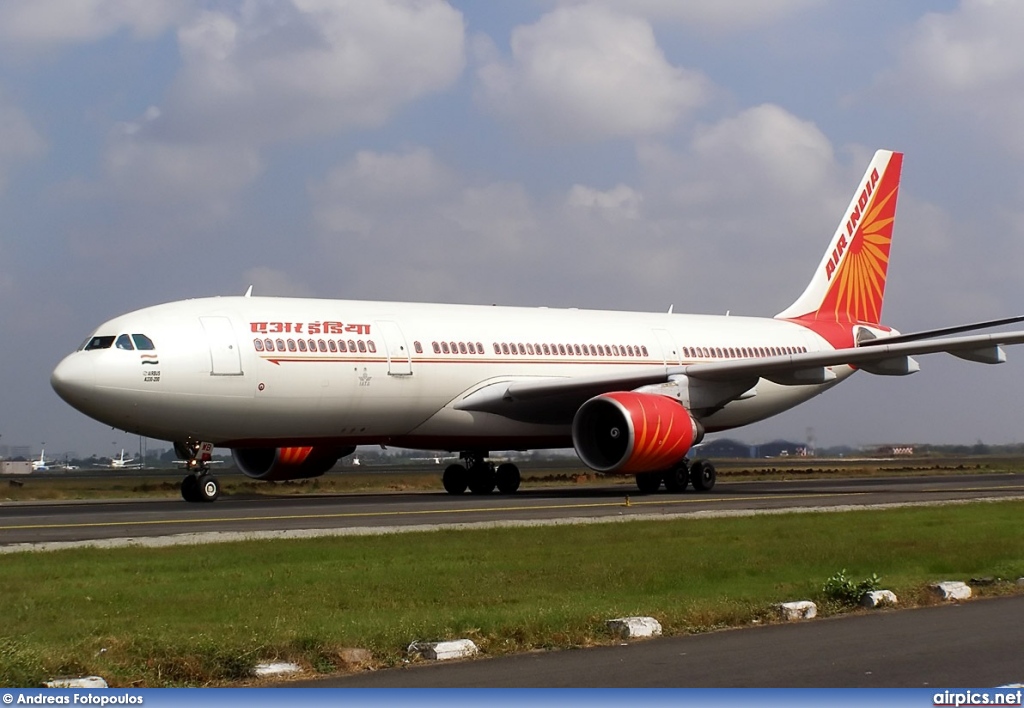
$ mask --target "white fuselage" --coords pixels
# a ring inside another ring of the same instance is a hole
[[[166,440],[205,440],[226,447],[379,444],[438,450],[482,449],[495,450],[571,446],[570,424],[521,423],[497,414],[455,409],[455,402],[491,383],[546,377],[584,377],[677,365],[830,350],[832,345],[812,330],[790,321],[762,318],[600,311],[254,297],[227,297],[189,300],[146,308],[114,319],[99,327],[91,341],[141,334],[153,343],[153,349],[87,345],[65,358],[53,373],[54,386],[69,403],[95,419],[130,432]],[[848,366],[836,366],[836,378],[826,384],[783,386],[761,379],[751,394],[724,406],[700,421],[708,431],[732,428],[767,418],[819,394],[853,372]]]

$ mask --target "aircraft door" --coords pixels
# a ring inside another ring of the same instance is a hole
[[[238,346],[233,327],[229,318],[221,316],[199,317],[199,320],[206,334],[211,356],[211,375],[218,376],[238,376],[243,374]]]
[[[657,339],[662,352],[663,361],[667,365],[675,365],[681,362],[679,347],[676,344],[672,335],[668,330],[662,329],[655,329],[653,332]]]
[[[412,376],[411,354],[402,331],[395,321],[383,320],[375,323],[377,330],[383,338],[386,352],[388,357],[389,375],[394,376]]]

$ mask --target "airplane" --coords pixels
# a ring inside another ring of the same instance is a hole
[[[40,459],[32,461],[32,471],[49,471],[50,469],[49,463],[45,459],[45,448],[41,452]]]
[[[1014,317],[906,334],[882,324],[881,318],[903,154],[881,149],[873,157],[804,292],[789,306],[772,318],[659,313],[290,298],[245,296],[191,299],[144,308],[105,322],[53,370],[51,385],[66,402],[88,416],[131,433],[171,441],[190,469],[180,488],[186,501],[214,501],[221,489],[208,464],[215,446],[229,448],[239,469],[253,479],[273,481],[322,476],[360,444],[456,453],[463,462],[446,466],[441,481],[449,494],[515,493],[522,479],[516,464],[489,462],[490,451],[573,448],[583,463],[599,473],[634,476],[640,493],[710,491],[717,481],[714,463],[687,455],[705,436],[775,416],[832,388],[858,371],[884,376],[905,376],[920,370],[914,356],[944,351],[967,361],[995,364],[1005,361],[1004,345],[1024,343],[1024,331],[964,334],[1024,320]]]
[[[119,458],[111,458],[110,467],[116,469],[142,469],[142,464],[138,463],[134,463],[134,458],[125,459],[125,450],[122,449]]]

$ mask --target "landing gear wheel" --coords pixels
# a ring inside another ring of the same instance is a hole
[[[660,488],[662,481],[662,474],[655,472],[650,472],[646,473],[638,473],[636,476],[636,484],[638,489],[641,493],[648,494],[656,493]]]
[[[691,472],[685,460],[665,472],[665,487],[667,492],[672,493],[681,493],[685,491],[690,480],[690,476]]]
[[[468,471],[462,464],[452,464],[445,469],[442,480],[444,488],[449,494],[456,495],[461,495],[466,491],[468,484]]]
[[[198,500],[204,502],[213,502],[219,497],[220,491],[219,481],[212,475],[207,474],[198,478],[197,482],[198,496]]]
[[[180,487],[182,498],[187,502],[196,502],[200,501],[199,494],[200,494],[198,478],[193,474],[188,474],[182,481]]]
[[[493,492],[496,484],[496,476],[493,466],[485,462],[480,462],[472,466],[469,471],[469,475],[468,486],[471,493],[475,495],[485,495]]]
[[[698,460],[691,466],[690,477],[695,490],[699,492],[707,492],[714,488],[716,480],[716,471],[714,466],[710,461],[704,460]]]
[[[497,489],[502,494],[514,494],[520,486],[521,482],[521,476],[520,471],[516,465],[511,463],[504,463],[499,465],[495,473]]]

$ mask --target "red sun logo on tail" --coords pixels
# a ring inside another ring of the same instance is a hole
[[[877,171],[873,171],[866,181],[856,202],[847,216],[844,233],[837,241],[831,257],[825,265],[828,290],[818,310],[813,315],[814,319],[875,324],[880,323],[897,197],[902,155],[895,154],[880,180]]]

